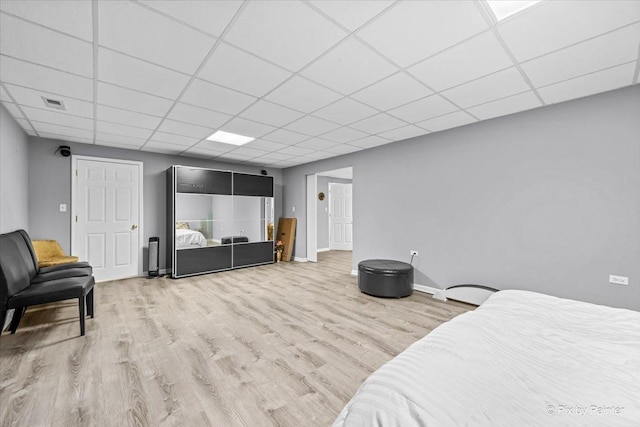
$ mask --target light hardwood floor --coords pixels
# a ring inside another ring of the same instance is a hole
[[[319,263],[282,263],[177,280],[138,278],[97,284],[95,289],[96,319],[87,319],[86,337],[80,337],[76,301],[30,307],[15,334],[0,336],[0,419],[3,426],[329,426],[362,382],[376,369],[441,323],[474,307],[462,303],[437,301],[419,292],[402,299],[378,299],[360,293],[351,271],[351,252],[319,253]]]

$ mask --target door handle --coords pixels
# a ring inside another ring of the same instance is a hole
[[[131,230],[136,230],[138,228],[137,224],[133,224],[131,227]]]

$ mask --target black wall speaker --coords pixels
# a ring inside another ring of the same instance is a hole
[[[159,244],[159,237],[152,237],[149,239],[148,254],[148,272],[149,276],[158,277],[159,275],[159,255],[160,251]]]
[[[71,150],[69,146],[60,146],[57,151],[59,151],[62,156],[65,157],[69,157],[71,154]]]

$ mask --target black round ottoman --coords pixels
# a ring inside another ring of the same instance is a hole
[[[413,291],[413,267],[408,263],[392,260],[372,259],[361,261],[358,265],[358,284],[361,292],[378,297],[392,297],[396,298],[405,297],[411,295]]]

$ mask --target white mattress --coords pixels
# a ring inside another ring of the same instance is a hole
[[[334,426],[400,427],[425,426],[541,426],[565,425],[584,426],[640,426],[640,313],[558,298],[525,291],[502,291],[495,294],[476,310],[459,316],[436,329],[375,372],[360,388],[335,421]]]
[[[203,234],[197,231],[188,229],[175,229],[176,243],[176,248],[202,247],[207,246],[207,241]]]

